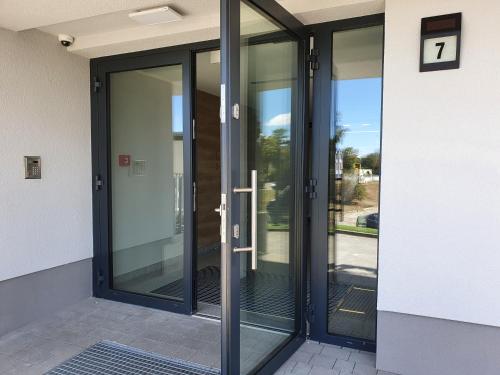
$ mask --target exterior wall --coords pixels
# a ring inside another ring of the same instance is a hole
[[[392,372],[405,375],[498,375],[500,367],[500,357],[497,352],[500,345],[500,328],[476,324],[381,311],[378,315],[378,331],[377,367]]]
[[[500,49],[495,47],[500,29],[497,16],[500,12],[500,3],[495,0],[470,1],[466,0],[386,0],[385,60],[380,241],[379,260],[379,287],[378,364],[380,368],[406,374],[452,373],[456,374],[493,373],[495,358],[486,357],[485,372],[470,372],[466,366],[452,371],[437,371],[452,368],[451,358],[471,357],[469,350],[480,352],[481,346],[454,345],[459,340],[479,339],[486,326],[500,327],[500,299],[493,297],[500,284],[500,247],[496,234],[500,225],[500,196],[497,191],[500,181],[500,130],[498,126],[500,115]],[[419,73],[419,38],[421,17],[463,12],[461,68],[457,70]],[[393,313],[411,314],[417,323],[434,329],[415,330],[405,326],[409,320]],[[415,372],[422,360],[434,363],[433,370]],[[498,341],[499,329],[491,327],[491,342]],[[424,324],[417,316],[439,318]],[[410,338],[414,340],[411,348],[394,344],[407,342]],[[462,336],[456,333],[472,331],[471,327],[477,327],[476,333]],[[474,324],[453,325],[448,320]],[[399,357],[406,350],[406,362]],[[397,320],[401,329],[393,329]]]
[[[16,33],[0,29],[1,70],[0,75],[0,198],[0,252],[2,259],[0,263],[0,281],[92,257],[91,195],[92,191],[90,133],[89,60],[68,53],[53,36],[37,31]],[[42,180],[25,180],[23,155],[40,155],[42,159]]]
[[[14,278],[0,282],[0,336],[10,331],[50,314],[55,313],[67,306],[90,296],[92,292],[92,262],[90,258],[80,261]]]

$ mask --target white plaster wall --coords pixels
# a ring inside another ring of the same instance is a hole
[[[172,127],[172,89],[169,83],[135,71],[113,74],[110,79],[110,102],[112,177],[113,223],[113,251],[119,250],[160,240],[173,236],[175,228],[174,203],[174,182],[173,175],[174,161]],[[146,167],[143,176],[135,175],[133,171],[133,160],[144,160]],[[118,167],[118,158],[120,154],[131,155],[131,167]]]
[[[498,48],[500,4],[497,0],[386,0],[385,66],[382,165],[379,296],[378,309],[382,310],[500,326],[500,300],[497,296],[500,285],[500,243],[498,235],[500,227],[500,49]],[[420,18],[462,11],[463,15],[462,61],[460,70],[419,73],[419,34]]]
[[[37,31],[17,33],[0,29],[0,281],[37,271],[92,257],[92,226],[91,221],[92,203],[90,130],[89,63],[87,59],[70,54],[61,46],[53,36]],[[24,180],[23,155],[40,155],[42,159],[42,180]]]

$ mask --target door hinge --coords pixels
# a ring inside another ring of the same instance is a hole
[[[317,185],[317,179],[312,178],[310,179],[309,179],[305,188],[305,191],[307,195],[310,199],[316,199],[317,197],[316,187]]]
[[[193,182],[193,212],[196,212],[196,199],[197,199],[196,195],[197,193],[196,182]]]
[[[94,75],[92,85],[94,93],[97,93],[102,85],[101,81],[95,76]]]
[[[196,122],[194,118],[192,120],[192,139],[195,140],[196,138],[196,131],[195,133]]]
[[[319,49],[311,49],[308,54],[307,57],[307,61],[309,62],[311,71],[312,70],[319,70],[319,57],[318,59],[319,53]]]
[[[100,191],[102,189],[103,185],[103,181],[100,175],[96,175],[95,178],[95,189],[96,191]]]
[[[104,276],[101,270],[99,270],[97,276],[97,283],[98,285],[102,285],[104,282]]]

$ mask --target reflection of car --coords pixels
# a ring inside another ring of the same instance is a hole
[[[358,216],[356,223],[357,228],[358,227],[364,227],[378,229],[379,225],[379,217],[378,213],[374,213],[372,214],[365,215],[361,216]]]
[[[378,229],[379,225],[379,217],[378,213],[372,213],[374,214],[370,214],[367,216],[366,227],[371,228]]]

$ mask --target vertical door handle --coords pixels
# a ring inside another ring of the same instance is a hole
[[[251,242],[250,247],[246,247],[236,248],[233,249],[234,252],[251,252],[251,266],[252,270],[257,270],[257,171],[252,169],[251,174],[251,188],[234,188],[233,191],[235,193],[251,193]]]

